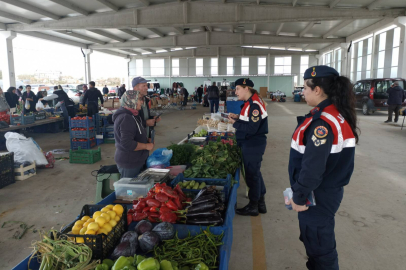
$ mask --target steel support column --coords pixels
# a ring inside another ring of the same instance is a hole
[[[16,87],[16,82],[14,64],[14,60],[12,40],[16,37],[16,33],[12,31],[0,31],[0,52],[3,56],[2,58],[6,60],[1,64],[3,80],[3,91],[6,91],[11,85]]]

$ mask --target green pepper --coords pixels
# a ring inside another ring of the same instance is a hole
[[[208,266],[202,262],[200,262],[195,268],[195,270],[209,270]]]
[[[135,263],[136,265],[140,264],[144,259],[145,261],[145,257],[140,255],[134,255]]]
[[[163,260],[160,262],[160,266],[161,270],[173,270],[173,268],[171,262],[170,262],[166,260]]]
[[[111,270],[121,270],[126,266],[130,266],[130,264],[127,258],[128,257],[120,256],[116,261]]]
[[[191,269],[187,266],[183,266],[180,270],[189,270]]]
[[[96,270],[109,270],[110,269],[108,265],[103,263],[98,265],[97,266],[95,269]]]
[[[131,266],[126,266],[123,268],[121,269],[124,270],[137,270],[134,266],[130,265]]]
[[[207,183],[203,182],[200,184],[198,189],[202,189],[207,185],[205,184]]]
[[[127,257],[128,262],[129,260],[129,265],[134,266],[135,264],[135,258],[133,257]]]
[[[111,269],[113,267],[114,263],[111,259],[105,259],[101,262],[104,264],[108,265],[109,268],[107,269]]]
[[[141,262],[138,264],[137,269],[140,270],[159,270],[160,268],[160,266],[158,262],[153,258],[148,258],[146,259],[145,259]]]

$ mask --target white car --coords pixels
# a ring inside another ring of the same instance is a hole
[[[64,88],[64,90],[67,94],[69,98],[70,98],[75,102],[73,103],[78,104],[80,101],[80,97],[82,93],[82,91],[80,91],[75,88]]]
[[[43,86],[47,86],[44,84],[31,84],[31,91],[35,94],[37,94],[39,89],[39,87]]]

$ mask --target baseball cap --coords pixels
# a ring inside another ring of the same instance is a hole
[[[135,77],[134,79],[133,77],[132,83],[132,87],[134,87],[139,84],[142,83],[146,83],[151,81],[149,80],[147,80],[141,77]]]

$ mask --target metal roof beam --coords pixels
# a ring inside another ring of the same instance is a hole
[[[77,12],[85,16],[89,14],[89,12],[69,2],[65,0],[48,0],[50,1],[58,4],[72,10]]]
[[[147,52],[150,52],[154,54],[156,54],[156,50],[146,49],[148,48],[143,48],[141,49]]]
[[[73,46],[78,47],[84,48],[88,48],[88,45],[86,44],[70,40],[54,36],[38,32],[34,32],[26,31],[24,32],[18,32],[18,34],[21,34],[29,36],[46,40],[64,44]]]
[[[280,24],[277,30],[276,35],[277,37],[279,35],[282,30],[282,29],[284,25],[284,23],[280,23]]]
[[[298,0],[293,0],[292,5],[294,8],[296,5]]]
[[[179,36],[169,36],[161,38],[156,38],[141,40],[130,40],[123,43],[109,43],[105,45],[91,45],[90,48],[95,49],[104,49],[139,48],[156,48],[197,47],[204,45],[206,47],[225,47],[230,46],[230,47],[238,45],[241,46],[285,46],[289,44],[309,44],[326,43],[326,39],[309,37],[280,36],[266,35],[258,35],[238,33],[222,32],[198,32]],[[327,42],[345,42],[345,38],[332,38]]]
[[[26,24],[30,24],[34,22],[31,20],[17,15],[2,11],[0,11],[0,17],[8,18],[9,19],[20,22]]]
[[[111,55],[125,58],[129,58],[130,56],[126,54],[121,53],[109,50],[93,50],[96,51],[107,54]]]
[[[122,51],[132,54],[136,55],[140,55],[140,53],[138,52],[133,51],[135,50],[125,49],[119,49]]]
[[[378,6],[380,3],[381,5],[382,0],[376,0],[374,1],[367,6],[368,10],[372,10]]]
[[[147,0],[137,0],[143,4],[143,5],[148,6],[150,5],[150,2]]]
[[[179,27],[173,27],[174,29],[179,35],[183,35],[184,33],[184,32],[183,28]]]
[[[341,1],[343,0],[334,0],[330,3],[329,7],[332,8],[336,7],[337,4]]]
[[[315,23],[313,22],[311,22],[300,32],[299,37],[303,37],[314,25]]]
[[[68,32],[65,30],[57,30],[59,31],[54,31],[56,32],[70,36],[81,39],[96,43],[103,45],[107,43],[97,39],[80,34],[72,32]]]
[[[61,17],[57,15],[42,9],[20,1],[21,0],[0,0],[2,2],[9,3],[7,4],[13,5],[20,8],[30,11],[34,13],[40,14],[52,19],[57,20],[59,20]]]
[[[149,30],[160,37],[164,37],[165,35],[156,29],[152,28],[148,28],[148,30]]]
[[[114,4],[107,0],[95,0],[97,1],[109,8],[115,11],[118,11],[120,8]]]
[[[356,20],[346,20],[344,21],[343,21],[336,26],[331,29],[325,34],[324,33],[323,38],[325,38],[325,39],[330,36],[334,34],[338,31],[350,24],[354,22]]]
[[[355,40],[364,36],[366,36],[386,27],[392,25],[390,24],[394,24],[394,19],[392,18],[386,18],[382,20],[375,23],[345,38],[347,43],[353,40]]]
[[[0,23],[0,30],[6,30],[7,29],[6,24],[2,23]]]
[[[129,29],[117,29],[123,32],[139,39],[140,40],[144,40],[145,38],[145,37],[141,35],[136,33],[133,31]]]
[[[101,30],[86,30],[88,31],[105,37],[121,42],[125,42],[126,40],[109,33]]]
[[[340,20],[365,19],[394,18],[405,15],[405,8],[378,10],[369,10],[360,8],[352,9],[331,9],[328,7],[317,7],[317,16],[314,16],[315,8],[306,6],[293,7],[285,6],[243,4],[227,3],[227,5],[220,3],[201,1],[192,1],[190,2],[172,2],[164,4],[135,9],[126,9],[115,12],[94,13],[88,16],[81,16],[66,18],[56,21],[42,21],[34,23],[30,25],[9,25],[7,30],[26,31],[84,29],[123,28],[142,28],[173,27],[229,25],[263,23],[304,22],[302,21],[313,22]],[[180,9],[184,11],[181,16],[175,16],[172,14],[178,14]],[[205,10],[204,16],[202,16],[201,10]]]

